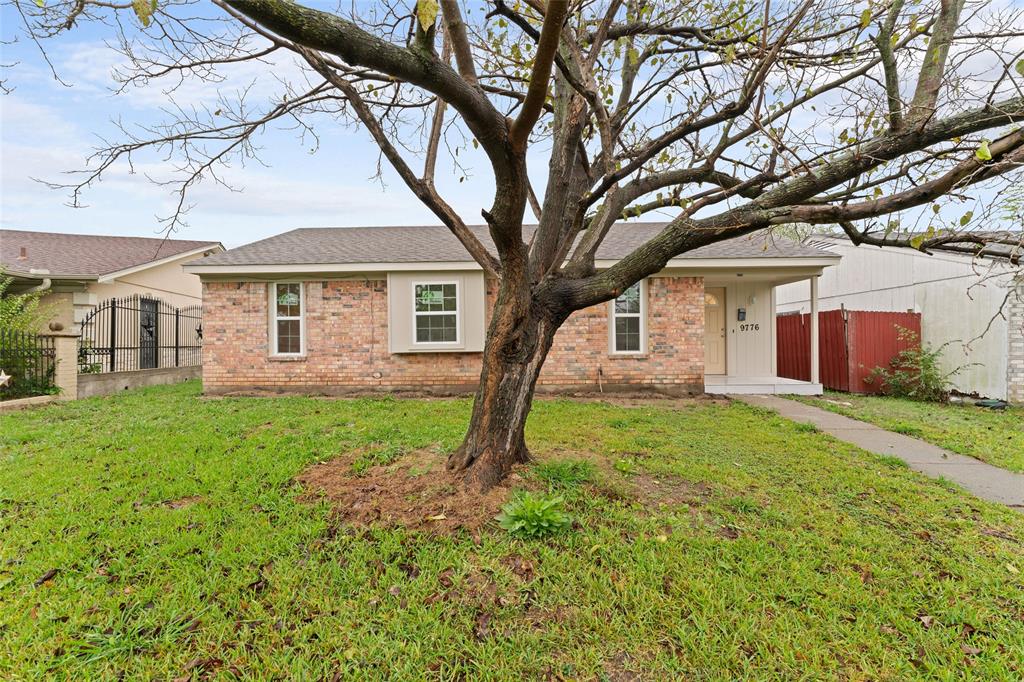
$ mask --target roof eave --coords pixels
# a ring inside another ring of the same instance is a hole
[[[226,251],[220,242],[211,242],[209,244],[152,261],[110,272],[100,275],[97,279],[98,283],[107,283],[122,277],[156,267],[185,258],[201,254],[208,251],[217,250],[221,252]]]
[[[200,275],[260,275],[343,274],[371,272],[465,271],[478,271],[482,269],[475,261],[401,262],[276,264],[209,264],[199,261],[183,265],[184,272]],[[723,259],[719,258],[703,258],[673,259],[666,264],[666,268],[699,269],[749,269],[791,267],[829,267],[837,264],[842,256],[829,254],[811,257],[764,257]],[[619,259],[604,259],[595,261],[595,266],[600,269],[608,268],[618,263]]]
[[[0,267],[0,276],[8,276],[20,279],[40,281],[47,279],[55,281],[61,280],[86,281],[96,281],[98,276],[94,274],[84,274],[53,272],[30,272],[7,269]]]

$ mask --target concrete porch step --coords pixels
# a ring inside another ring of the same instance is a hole
[[[779,377],[705,376],[705,392],[714,394],[735,395],[770,395],[781,394],[804,395],[823,395],[823,386],[819,383],[814,383]]]

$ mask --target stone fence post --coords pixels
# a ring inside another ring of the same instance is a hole
[[[75,400],[78,396],[78,346],[79,334],[71,332],[62,331],[54,332],[50,331],[40,335],[52,339],[54,343],[55,355],[55,370],[54,383],[60,389],[59,400]]]

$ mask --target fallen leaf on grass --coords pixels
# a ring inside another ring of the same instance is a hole
[[[189,662],[185,667],[186,672],[195,670],[206,671],[218,667],[223,664],[220,659],[213,657],[208,658],[196,658]]]
[[[35,587],[39,587],[46,583],[55,577],[59,573],[60,569],[54,568],[49,570],[37,579],[34,584]]]
[[[522,580],[528,582],[534,578],[535,573],[533,563],[519,555],[512,555],[505,560],[512,573]]]
[[[965,645],[961,645],[961,649],[964,654],[972,656],[981,653],[981,649],[979,648],[964,644]]]
[[[263,592],[270,586],[267,580],[261,577],[247,585],[247,590],[248,589],[258,594]]]
[[[224,662],[220,659],[211,657],[209,658],[196,658],[189,662],[184,669],[186,674],[174,678],[174,682],[188,682],[193,678],[194,673],[201,677],[206,673],[222,666]]]
[[[864,566],[860,566],[859,571],[860,577],[863,584],[868,584],[873,582],[873,573],[870,567]]]
[[[414,564],[407,562],[398,563],[398,568],[410,579],[414,579],[418,577],[420,573],[419,567]]]
[[[934,621],[934,617],[927,615],[923,615],[918,617],[918,619],[921,623],[925,629],[930,629]]]
[[[489,625],[492,616],[486,612],[482,611],[478,613],[475,621],[474,632],[475,637],[479,640],[482,641],[488,638],[490,634]]]

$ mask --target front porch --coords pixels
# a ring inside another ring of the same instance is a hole
[[[705,375],[705,392],[709,394],[736,395],[781,394],[806,395],[821,395],[823,391],[823,384],[815,383],[780,377],[757,377],[714,375]]]
[[[822,268],[796,270],[791,268],[780,272],[760,273],[736,273],[733,278],[705,278],[705,392],[711,394],[739,395],[774,394],[823,395],[819,369],[819,335],[817,315],[812,315],[809,332],[810,340],[809,356],[810,374],[806,380],[778,376],[777,358],[778,348],[775,302],[775,287],[780,284],[809,279],[811,307],[816,313],[818,305],[818,279]]]

